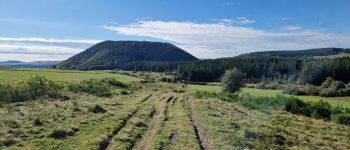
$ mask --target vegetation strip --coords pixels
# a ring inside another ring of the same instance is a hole
[[[213,150],[213,148],[210,143],[209,140],[209,139],[205,131],[201,122],[196,114],[195,107],[193,101],[191,99],[187,99],[188,106],[190,107],[190,114],[191,120],[194,126],[195,130],[195,132],[199,141],[200,147],[201,149],[206,150]]]
[[[137,108],[130,113],[125,117],[124,118],[118,127],[113,130],[112,134],[107,136],[107,138],[102,141],[104,142],[100,142],[99,145],[98,150],[106,150],[109,144],[113,137],[117,135],[121,130],[121,129],[125,127],[129,120],[138,112],[139,108],[139,107]]]

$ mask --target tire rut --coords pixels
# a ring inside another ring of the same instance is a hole
[[[131,118],[138,112],[139,108],[138,106],[137,108],[130,113],[122,119],[122,121],[119,126],[115,128],[111,134],[106,137],[108,138],[105,138],[99,143],[98,150],[106,150],[108,147],[110,143],[110,142],[114,136],[116,136],[126,125]]]
[[[212,150],[214,149],[210,142],[209,143],[209,139],[205,131],[201,122],[196,113],[195,107],[193,101],[191,99],[187,99],[187,102],[190,109],[190,117],[194,127],[197,138],[199,140],[200,148],[203,150]]]
[[[141,140],[140,145],[138,148],[140,150],[146,150],[153,139],[153,137],[156,135],[157,131],[158,127],[159,129],[159,125],[161,114],[162,113],[158,110],[157,110],[154,116],[150,126],[149,126],[148,130],[145,134],[144,138]]]

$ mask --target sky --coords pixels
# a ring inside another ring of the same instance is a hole
[[[101,41],[108,40],[129,40],[169,42],[183,49],[199,58],[209,58],[230,57],[250,52],[274,50],[296,50],[329,47],[350,48],[350,0],[344,0],[0,0],[0,61],[14,60],[27,61],[59,61],[64,60],[80,52]]]

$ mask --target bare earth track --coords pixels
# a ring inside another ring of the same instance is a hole
[[[187,99],[188,106],[190,107],[190,116],[196,131],[196,133],[199,139],[201,149],[208,150],[213,150],[214,148],[212,146],[206,133],[201,122],[196,113],[195,107],[193,101],[191,99]]]

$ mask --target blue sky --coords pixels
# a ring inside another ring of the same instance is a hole
[[[350,17],[349,13],[350,1],[344,0],[218,0],[112,0],[0,0],[0,61],[11,60],[33,61],[38,60],[63,60],[82,51],[97,42],[104,40],[145,40],[170,42],[201,58],[213,58],[234,56],[248,52],[270,50],[289,50],[324,47],[350,47]]]

